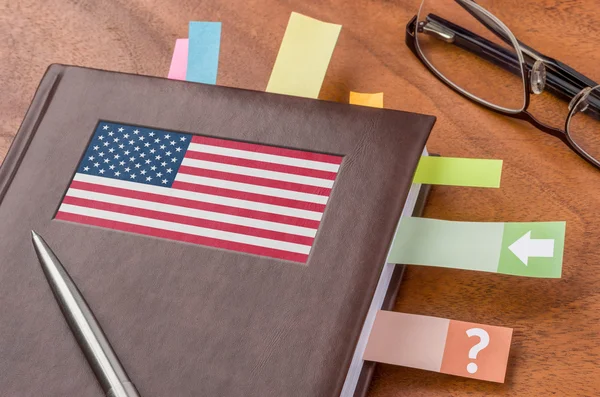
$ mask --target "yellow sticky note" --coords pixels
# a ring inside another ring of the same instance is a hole
[[[267,86],[267,92],[311,98],[317,98],[338,37],[341,29],[341,25],[327,23],[293,12],[290,17],[286,31]]]
[[[350,91],[349,104],[359,105],[378,108],[383,108],[383,92],[377,93],[361,93]]]
[[[500,187],[503,160],[493,159],[454,158],[446,157],[423,156],[420,160],[412,182],[416,183],[457,186],[464,186],[494,188]]]

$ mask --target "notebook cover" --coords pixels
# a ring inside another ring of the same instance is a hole
[[[42,235],[61,259],[90,306],[142,396],[337,396],[340,391],[417,164],[435,119],[430,116],[347,105],[265,93],[52,64],[43,79],[0,171],[0,342],[0,391],[10,396],[99,396],[103,395],[57,305],[37,261],[29,236],[32,228]],[[223,139],[344,156],[307,262],[303,264],[53,219],[100,120],[203,135]]]

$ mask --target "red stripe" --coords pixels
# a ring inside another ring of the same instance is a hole
[[[310,228],[317,229],[320,223],[319,221],[295,217],[269,213],[260,211],[203,202],[158,194],[142,192],[114,187],[94,184],[78,181],[72,181],[70,188],[78,189],[117,196],[125,197],[173,205],[181,207],[190,208],[244,217]]]
[[[337,173],[335,172],[324,171],[294,166],[272,163],[267,162],[220,155],[209,153],[188,150],[185,155],[185,158],[201,160],[246,167],[266,170],[285,173],[312,177],[330,180],[335,180]]]
[[[315,186],[283,181],[275,180],[259,177],[255,177],[220,171],[211,170],[187,166],[181,166],[179,169],[179,173],[194,175],[199,176],[216,179],[225,180],[262,186],[275,188],[329,197],[331,190],[330,188]]]
[[[250,245],[211,238],[203,237],[179,232],[175,232],[143,226],[78,215],[62,212],[58,212],[55,219],[118,230],[150,236],[174,240],[218,248],[241,252],[291,261],[303,263],[307,263],[308,255]]]
[[[145,209],[85,199],[74,197],[66,196],[62,203],[84,207],[131,215],[177,223],[224,231],[281,241],[311,246],[315,238],[273,231],[233,224],[209,220]]]
[[[230,140],[211,138],[197,135],[192,138],[193,143],[209,145],[241,150],[275,155],[301,159],[316,161],[334,164],[341,164],[342,160],[341,156],[330,155],[291,149],[287,149],[278,147],[261,145]]]
[[[265,195],[215,187],[207,186],[185,182],[175,181],[172,186],[173,188],[201,193],[233,198],[256,202],[281,206],[312,211],[323,213],[326,205],[290,199],[276,197]]]

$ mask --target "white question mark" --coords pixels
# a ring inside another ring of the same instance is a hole
[[[486,348],[489,344],[490,338],[488,332],[480,328],[471,328],[466,331],[467,337],[477,336],[480,338],[480,342],[473,346],[469,351],[468,357],[474,360],[477,358],[477,354],[482,350]],[[478,369],[477,364],[473,363],[469,363],[467,366],[467,370],[470,374],[474,374]]]

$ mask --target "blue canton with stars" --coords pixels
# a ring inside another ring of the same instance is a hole
[[[77,170],[80,173],[147,184],[156,186],[171,187],[190,143],[192,135],[167,131],[101,121],[98,125],[93,137]]]

